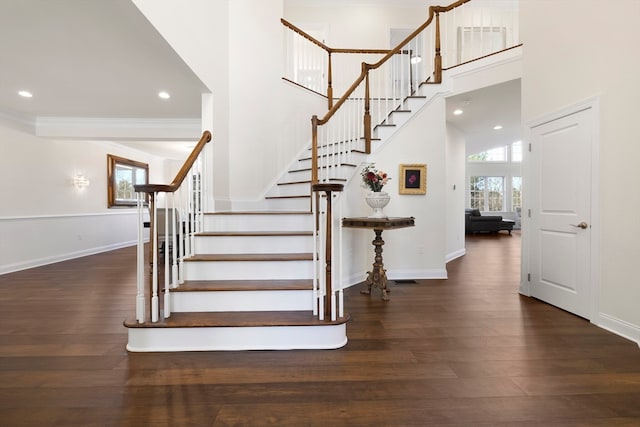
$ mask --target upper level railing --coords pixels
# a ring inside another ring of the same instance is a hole
[[[182,272],[183,260],[194,253],[194,235],[202,229],[203,197],[201,178],[203,174],[202,154],[206,145],[212,138],[210,131],[204,131],[200,139],[170,184],[142,184],[134,187],[138,197],[137,291],[136,302],[136,318],[139,323],[144,323],[148,316],[152,322],[157,322],[160,316],[159,281],[160,274],[158,256],[161,246],[164,257],[164,293],[163,314],[166,319],[170,316],[170,289],[175,288],[183,281]],[[144,223],[144,201],[148,197],[150,238],[149,251],[149,258],[151,265],[151,270],[148,293],[145,289],[144,241],[143,235]],[[150,316],[147,315],[147,293],[150,297]],[[159,201],[163,201],[164,207],[157,207]]]

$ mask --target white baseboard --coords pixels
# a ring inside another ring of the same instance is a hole
[[[640,326],[636,325],[630,323],[604,313],[599,313],[595,322],[591,322],[598,326],[613,333],[636,343],[640,348]]]
[[[53,256],[30,260],[19,263],[0,265],[0,275],[38,267],[55,263],[83,257],[100,253],[106,252],[131,246],[137,245],[137,241],[122,242],[105,246],[85,249],[85,250],[66,253]]]
[[[388,280],[411,280],[409,279],[420,280],[447,279],[448,275],[446,269],[420,270],[391,270],[387,269],[387,276]],[[344,287],[345,289],[365,281],[367,275],[366,271],[361,273],[354,274],[344,279]]]
[[[447,254],[445,258],[445,262],[447,263],[460,257],[464,256],[466,253],[466,248],[462,248],[458,250],[451,253]]]

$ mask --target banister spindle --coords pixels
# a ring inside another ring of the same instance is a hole
[[[435,17],[436,22],[435,25],[435,46],[434,69],[434,77],[435,83],[442,83],[442,67],[441,46],[440,27],[439,12],[436,12]]]
[[[363,71],[366,71],[365,80],[365,88],[364,111],[364,116],[363,120],[365,141],[365,151],[367,154],[371,153],[371,126],[370,103],[369,70],[366,63],[362,63]]]
[[[329,111],[333,106],[333,98],[332,75],[332,56],[331,51],[326,52],[328,56],[327,73],[327,89],[328,107]]]

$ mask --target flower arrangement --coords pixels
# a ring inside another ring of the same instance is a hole
[[[391,179],[386,172],[376,169],[374,162],[362,169],[361,175],[363,180],[363,186],[369,189],[374,192],[379,192],[382,190],[383,186],[387,184],[388,180]]]

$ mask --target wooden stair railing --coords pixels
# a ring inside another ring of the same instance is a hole
[[[143,201],[147,195],[149,201],[150,231],[149,258],[152,264],[151,275],[149,283],[149,293],[151,297],[150,317],[152,322],[157,322],[159,318],[158,277],[158,231],[156,203],[158,194],[172,195],[171,204],[173,205],[171,211],[168,210],[169,200],[165,200],[165,239],[170,235],[173,242],[171,255],[169,249],[169,241],[165,240],[164,249],[165,266],[164,277],[165,281],[164,308],[164,316],[169,317],[169,293],[170,279],[176,287],[179,275],[177,250],[179,245],[184,257],[189,237],[182,238],[185,233],[193,234],[197,226],[197,217],[201,215],[202,203],[202,195],[200,177],[200,171],[194,168],[206,145],[212,138],[211,132],[205,130],[198,142],[170,184],[145,184],[135,185],[134,189],[138,196],[138,248],[136,320],[140,323],[145,323],[146,302],[144,286],[144,274],[143,209]],[[182,188],[185,180],[190,174],[199,177],[192,182],[188,182],[190,189],[187,200],[188,209],[186,227],[176,227],[177,222],[175,204],[175,193]],[[169,274],[169,261],[173,261],[172,274]],[[180,246],[176,239],[176,234],[180,235]],[[172,228],[168,227],[171,220]]]
[[[287,28],[300,37],[323,51],[326,55],[326,78],[327,80],[326,95],[328,102],[328,109],[332,109],[334,100],[333,95],[333,69],[332,54],[386,54],[390,51],[387,49],[356,49],[332,48],[308,34],[304,31],[288,21],[284,19],[281,19],[281,23]],[[305,84],[302,82],[295,82],[299,84]]]
[[[364,152],[368,154],[371,152],[372,125],[371,108],[371,71],[380,69],[384,65],[388,63],[394,58],[400,58],[404,55],[409,55],[410,66],[406,70],[409,76],[407,80],[408,91],[401,91],[400,96],[393,94],[393,98],[402,102],[407,96],[411,96],[415,91],[413,75],[413,58],[417,58],[416,54],[424,49],[419,49],[419,45],[416,40],[435,19],[435,27],[433,83],[440,83],[442,79],[442,69],[440,23],[439,14],[450,11],[470,1],[471,0],[459,0],[445,7],[441,6],[429,6],[429,16],[427,20],[394,48],[390,50],[378,62],[371,64],[363,62],[361,66],[361,73],[343,95],[329,110],[321,119],[316,114],[311,118],[312,124],[312,185],[317,184],[320,180],[318,176],[319,165],[318,158],[318,150],[320,146],[318,139],[319,127],[329,123],[332,119],[363,84],[362,93],[363,114],[361,119],[362,125],[362,133],[364,140]],[[380,116],[385,117],[400,105],[393,102]],[[421,82],[427,82],[427,76],[419,77]],[[356,137],[350,135],[351,140]],[[393,78],[393,69],[391,73]]]

